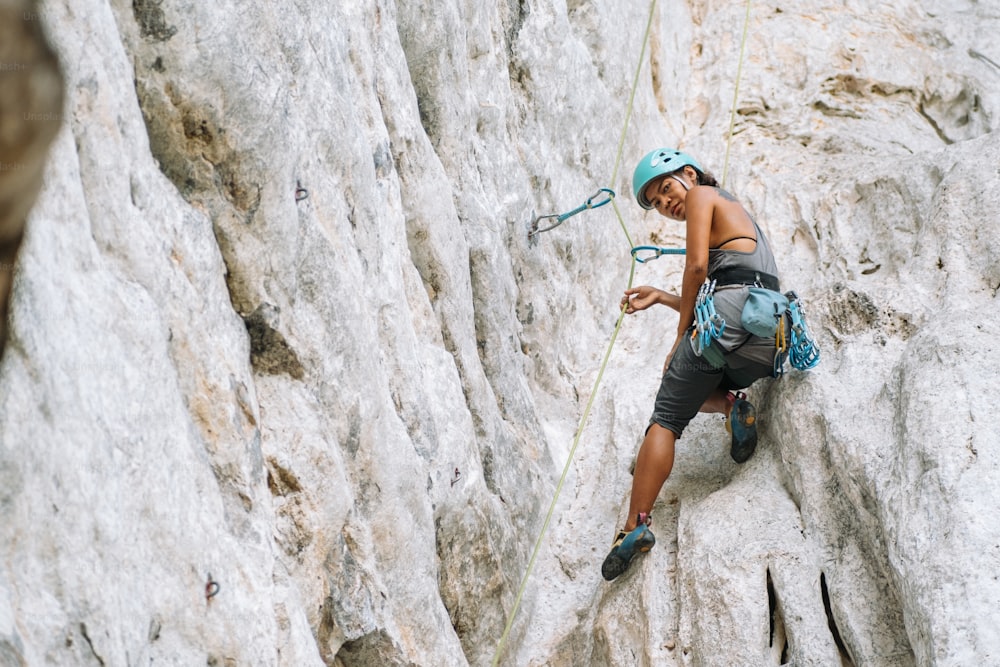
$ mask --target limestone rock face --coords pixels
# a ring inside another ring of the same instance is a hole
[[[489,665],[517,604],[499,664],[507,665],[972,665],[1000,660],[1000,528],[997,523],[1000,417],[992,404],[1000,322],[994,311],[1000,282],[1000,133],[1000,12],[994,4],[961,1],[861,7],[814,2],[751,5],[742,68],[745,5],[711,2],[657,4],[355,0],[337,3],[203,3],[184,0],[49,0],[30,10],[4,2],[44,27],[67,81],[61,121],[13,277],[9,338],[0,379],[0,665]],[[683,230],[631,202],[630,174],[638,156],[658,145],[678,145],[699,157],[753,212],[776,248],[784,286],[799,291],[824,358],[817,370],[754,384],[762,442],[750,463],[735,465],[720,420],[701,415],[678,443],[677,462],[653,512],[657,546],[614,584],[602,581],[598,569],[625,510],[633,460],[677,321],[667,312],[644,312],[616,326],[620,294],[630,283],[680,288],[680,259],[631,264],[631,244],[677,245]],[[606,186],[619,194],[612,205],[583,211],[548,233],[527,235],[537,216],[571,211]],[[730,114],[738,72],[740,85],[730,140]],[[41,141],[30,159],[46,161]]]

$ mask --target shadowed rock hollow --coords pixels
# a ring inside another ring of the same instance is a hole
[[[999,417],[992,403],[998,334],[1000,163],[999,11],[992,3],[915,1],[875,8],[817,2],[753,3],[728,165],[724,159],[746,6],[718,2],[656,3],[620,164],[615,160],[646,25],[648,5],[499,2],[194,3],[177,0],[50,0],[37,6],[5,0],[3,55],[0,91],[45,76],[6,65],[46,60],[41,26],[61,63],[65,84],[59,128],[46,161],[47,125],[16,122],[26,111],[4,94],[0,163],[33,165],[0,173],[0,194],[24,219],[42,163],[46,168],[17,262],[2,260],[13,287],[0,396],[0,665],[487,665],[491,662],[617,320],[619,299],[630,278],[629,243],[677,244],[680,230],[630,201],[634,159],[655,145],[677,145],[694,154],[746,203],[773,241],[785,285],[801,293],[824,357],[818,370],[755,384],[762,442],[750,463],[732,464],[722,422],[701,415],[679,441],[676,466],[654,510],[657,546],[620,580],[605,584],[598,568],[624,512],[631,461],[645,426],[675,321],[667,311],[627,318],[615,345],[500,664],[508,665],[873,665],[979,665],[1000,661],[1000,530],[996,521]],[[529,241],[527,231],[535,216],[571,210],[601,187],[619,192],[615,205],[588,211]],[[633,281],[678,289],[682,265],[668,256],[636,267]]]

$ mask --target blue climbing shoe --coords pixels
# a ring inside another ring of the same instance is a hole
[[[619,532],[613,544],[610,552],[602,564],[602,575],[607,582],[613,580],[626,571],[634,558],[641,553],[647,552],[655,545],[655,537],[649,528],[651,517],[645,513],[640,513],[637,518],[638,524],[636,528],[627,533],[623,531]]]
[[[727,430],[731,433],[731,458],[738,463],[743,463],[751,458],[757,445],[757,436],[755,408],[746,398],[746,394],[739,392],[735,392],[729,417],[726,423]]]

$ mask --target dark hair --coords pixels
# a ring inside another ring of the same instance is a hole
[[[721,187],[714,176],[709,171],[702,171],[692,165],[685,165],[680,168],[664,176],[676,175],[683,171],[684,167],[689,166],[696,172],[697,176],[696,181],[696,185],[705,185],[718,188]]]
[[[709,172],[702,172],[696,169],[695,170],[698,176],[697,180],[697,184],[701,185],[705,185],[713,187],[720,187],[715,177]]]

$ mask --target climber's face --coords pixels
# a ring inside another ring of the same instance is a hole
[[[664,176],[650,183],[644,191],[644,195],[656,211],[666,217],[676,220],[684,220],[686,216],[685,203],[688,189],[696,183],[696,174],[692,168],[687,166],[680,170]]]

